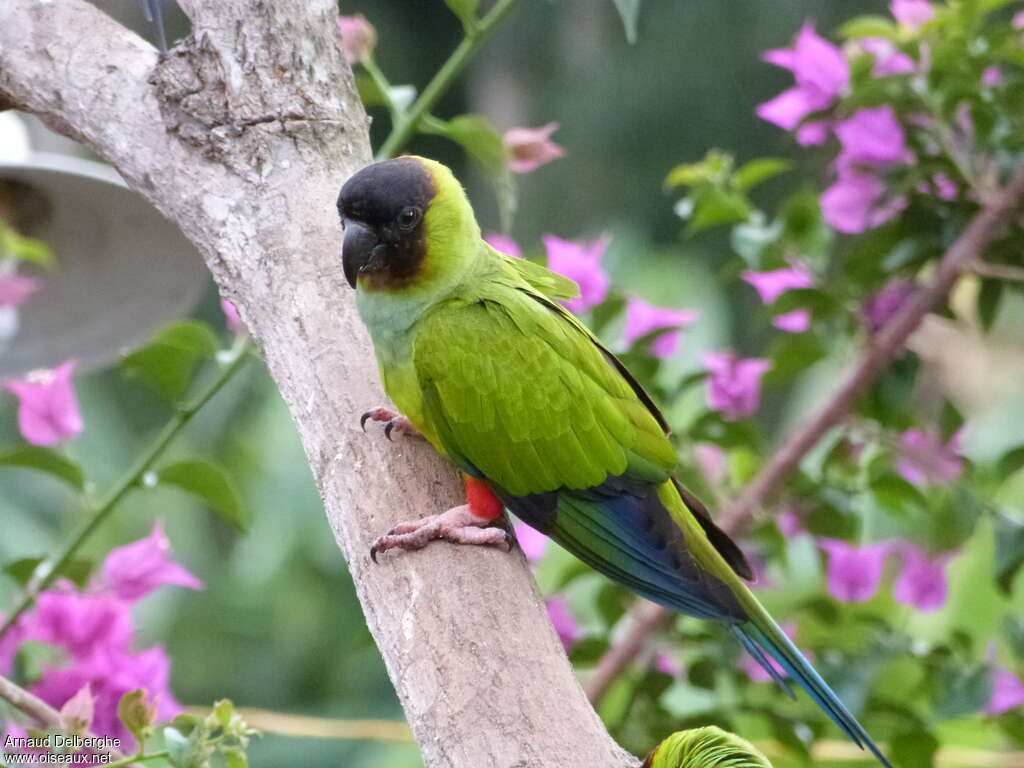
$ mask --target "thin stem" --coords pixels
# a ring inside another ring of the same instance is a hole
[[[382,741],[411,744],[417,743],[407,722],[372,719],[347,720],[277,712],[263,709],[239,707],[235,710],[248,725],[261,732],[294,737]],[[205,717],[210,711],[210,707],[188,707],[189,711]]]
[[[391,94],[391,85],[383,72],[372,58],[368,58],[366,61],[362,62],[364,68],[380,91],[386,107],[388,110],[393,126],[403,119],[404,113],[393,100]]]
[[[219,392],[247,362],[251,344],[247,336],[240,334],[229,352],[229,361],[211,382],[191,400],[179,408],[148,447],[99,503],[60,552],[40,565],[39,577],[32,580],[25,590],[18,604],[0,626],[0,638],[13,627],[22,614],[30,608],[40,593],[53,583],[83,544],[108,517],[129,491],[141,483],[144,476],[153,466],[176,436],[186,427],[203,406]]]
[[[491,10],[474,26],[467,26],[465,36],[410,108],[392,127],[391,132],[378,152],[376,159],[381,160],[393,157],[400,153],[417,129],[421,120],[432,108],[468,63],[488,40],[519,0],[498,0]]]

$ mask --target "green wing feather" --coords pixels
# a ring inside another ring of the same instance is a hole
[[[444,450],[466,471],[473,469],[514,496],[551,492],[560,488],[583,489],[599,485],[610,475],[631,474],[651,482],[664,482],[676,462],[675,452],[657,417],[638,399],[633,385],[609,363],[607,353],[582,326],[529,290],[492,281],[483,296],[454,298],[438,305],[423,318],[414,346],[414,365],[423,395],[425,413],[437,431]]]

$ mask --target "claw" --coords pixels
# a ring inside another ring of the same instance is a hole
[[[376,544],[370,547],[370,557],[373,563],[378,564],[377,555],[378,550]]]
[[[384,429],[384,435],[389,441],[393,442],[391,435],[392,431],[395,427],[398,419],[393,419],[388,421]]]
[[[360,426],[363,432],[367,432],[365,427],[366,421],[372,418],[372,411],[364,412],[360,418]]]

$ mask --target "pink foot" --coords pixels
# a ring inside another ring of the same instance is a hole
[[[392,432],[411,437],[423,438],[420,434],[406,417],[394,411],[379,406],[366,412],[361,416],[360,425],[365,433],[366,420],[385,423],[384,433],[387,440],[392,440]]]
[[[507,529],[493,526],[494,520],[487,520],[471,512],[469,505],[460,505],[440,514],[426,517],[418,520],[400,523],[387,534],[378,538],[371,547],[370,554],[372,561],[377,562],[377,553],[397,548],[409,551],[423,548],[432,540],[443,539],[453,543],[479,545],[505,545],[511,552],[513,539]]]

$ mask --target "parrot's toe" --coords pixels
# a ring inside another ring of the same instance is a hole
[[[458,544],[481,545],[500,545],[511,551],[514,539],[507,527],[492,525],[493,521],[482,518],[474,514],[467,505],[460,505],[440,514],[398,524],[387,534],[378,538],[370,548],[370,557],[375,563],[379,553],[394,549],[410,551],[423,548],[432,540],[441,539]]]
[[[365,433],[366,427],[366,421],[371,420],[385,424],[384,433],[386,438],[390,441],[393,433],[414,437],[422,437],[407,418],[399,413],[382,407],[378,407],[367,411],[360,417],[360,425]]]

